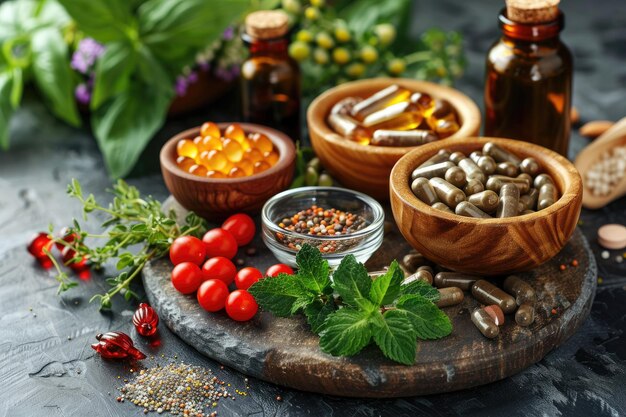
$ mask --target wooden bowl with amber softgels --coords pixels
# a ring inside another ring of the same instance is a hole
[[[220,178],[194,174],[187,171],[177,163],[177,144],[184,139],[192,141],[200,135],[201,127],[192,128],[178,134],[167,141],[160,151],[160,161],[162,174],[167,188],[179,203],[185,208],[211,221],[219,221],[235,213],[242,212],[253,214],[258,213],[265,202],[274,195],[288,188],[294,176],[296,150],[292,139],[283,133],[271,128],[257,124],[239,123],[245,134],[258,133],[264,135],[271,141],[274,150],[278,155],[276,162],[269,168],[261,172],[231,179],[226,175],[219,175]],[[221,123],[217,125],[222,134],[230,123]]]
[[[377,78],[349,82],[330,89],[316,98],[308,108],[307,116],[308,126],[312,147],[325,168],[344,186],[367,194],[380,200],[387,200],[389,196],[389,175],[394,164],[404,155],[416,147],[398,147],[363,145],[342,136],[333,130],[327,120],[333,106],[343,99],[350,97],[364,99],[383,89],[395,84],[412,92],[426,93],[435,99],[446,99],[451,105],[458,120],[459,130],[448,138],[459,139],[470,136],[475,136],[479,133],[481,118],[479,109],[469,97],[452,88],[428,82],[397,78]]]

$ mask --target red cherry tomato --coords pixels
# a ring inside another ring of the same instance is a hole
[[[170,259],[174,265],[177,265],[184,262],[191,262],[197,265],[201,265],[204,261],[206,257],[206,249],[204,243],[198,238],[191,236],[181,236],[174,240],[170,248]]]
[[[246,290],[253,284],[263,277],[262,273],[257,269],[253,267],[246,267],[237,272],[235,276],[235,283],[237,288],[240,289]]]
[[[224,282],[216,279],[211,279],[202,283],[202,284],[198,290],[197,297],[200,306],[206,310],[212,312],[218,311],[224,308],[229,292],[228,288]]]
[[[237,243],[232,234],[220,228],[215,228],[205,233],[202,240],[204,242],[207,256],[210,258],[219,256],[231,259],[237,254]]]
[[[277,264],[270,266],[266,271],[265,276],[268,277],[274,277],[281,273],[284,273],[289,275],[293,275],[294,273],[293,269],[287,265],[283,264]]]
[[[253,220],[250,216],[240,213],[231,216],[224,221],[221,228],[232,234],[239,246],[244,246],[251,242],[254,237],[256,228]]]
[[[224,257],[218,256],[219,257],[214,257],[207,260],[202,267],[202,272],[205,280],[213,279],[217,279],[223,282],[227,285],[230,285],[233,281],[237,272],[235,265],[228,259]]]
[[[252,295],[247,290],[234,290],[228,297],[226,301],[226,312],[231,319],[238,321],[248,321],[258,312],[258,304]]]
[[[199,266],[191,262],[182,262],[174,267],[171,274],[172,285],[180,292],[184,294],[189,294],[195,292],[200,286],[204,279],[202,272]]]
[[[43,232],[41,232],[33,236],[33,237],[27,248],[30,254],[38,260],[48,259],[47,255],[45,254],[44,249],[50,252],[52,248],[53,243],[48,234]]]

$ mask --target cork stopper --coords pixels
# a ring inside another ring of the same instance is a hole
[[[559,12],[558,3],[559,5],[560,0],[506,0],[507,12],[507,17],[514,22],[531,24],[548,22],[557,19]]]
[[[269,39],[281,37],[287,33],[288,29],[288,15],[284,12],[277,10],[264,10],[254,12],[248,15],[245,20],[246,33],[251,36],[258,39]]]

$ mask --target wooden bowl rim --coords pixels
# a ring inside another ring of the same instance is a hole
[[[576,189],[582,192],[582,180],[577,170],[571,162],[556,152],[535,144],[511,139],[488,137],[468,137],[461,141],[446,139],[420,146],[404,156],[394,165],[390,177],[390,193],[415,210],[430,216],[457,223],[479,224],[491,227],[507,226],[522,223],[532,223],[540,219],[548,217],[575,202],[578,197]],[[488,142],[493,142],[512,151],[517,155],[531,156],[538,160],[544,171],[556,172],[563,179],[563,187],[560,198],[552,205],[544,209],[529,214],[505,218],[475,218],[457,215],[433,208],[420,200],[414,195],[409,185],[410,172],[417,166],[443,148],[459,146],[474,146],[483,145]],[[549,164],[544,162],[547,156]],[[536,157],[542,155],[541,159]]]
[[[315,98],[309,106],[307,113],[308,129],[312,130],[324,140],[331,142],[336,146],[371,155],[379,155],[383,154],[399,157],[422,145],[408,147],[366,146],[347,140],[332,130],[326,121],[327,114],[317,110],[318,108],[326,105],[330,102],[329,108],[341,99],[335,97],[339,95],[343,97],[354,96],[364,96],[358,93],[365,87],[369,89],[381,89],[393,84],[398,84],[416,92],[425,92],[437,98],[444,98],[451,103],[462,122],[459,131],[446,139],[456,139],[477,134],[480,127],[481,117],[479,108],[471,98],[456,89],[430,82],[401,78],[391,78],[381,77],[348,82],[337,86],[328,90]]]
[[[161,166],[174,176],[191,181],[208,184],[239,184],[254,180],[264,179],[273,175],[287,168],[295,158],[296,149],[292,139],[284,133],[272,128],[266,126],[251,123],[235,122],[221,122],[217,124],[221,131],[230,124],[239,124],[246,133],[257,132],[265,134],[279,150],[279,158],[276,164],[269,169],[260,173],[238,178],[210,178],[197,176],[184,171],[177,166],[174,159],[169,156],[172,155],[177,142],[182,139],[193,138],[199,135],[201,127],[199,126],[187,129],[175,135],[166,142],[162,147],[159,155]]]

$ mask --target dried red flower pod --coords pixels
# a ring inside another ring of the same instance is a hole
[[[156,312],[152,307],[145,303],[141,303],[136,311],[133,316],[133,323],[138,333],[143,336],[151,336],[157,331],[157,327],[159,322],[159,318]]]
[[[100,342],[91,345],[91,347],[103,357],[109,359],[121,359],[129,357],[138,360],[145,359],[146,355],[134,347],[133,341],[127,334],[120,332],[106,332],[108,333],[96,335],[96,339]]]
[[[44,249],[49,252],[52,250],[53,244],[52,240],[48,234],[43,232],[40,232],[33,237],[27,248],[29,253],[38,260],[45,258],[47,259],[47,255],[45,254]]]

